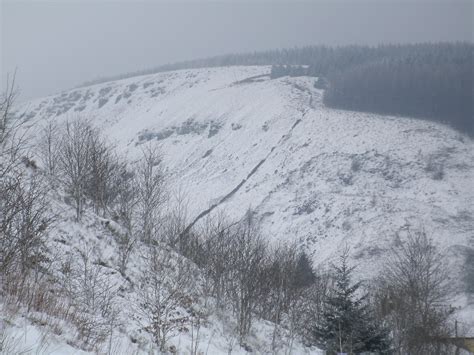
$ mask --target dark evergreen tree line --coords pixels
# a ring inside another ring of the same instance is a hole
[[[396,115],[400,115],[423,118],[448,124],[468,134],[474,134],[474,100],[473,47],[461,45],[440,45],[436,47],[413,48],[413,52],[395,56],[386,57],[329,74],[329,86],[325,93],[324,102],[328,106],[345,109]]]

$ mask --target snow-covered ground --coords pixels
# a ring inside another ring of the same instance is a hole
[[[104,290],[110,290],[110,298],[113,309],[113,333],[94,350],[86,351],[80,349],[89,346],[78,335],[78,327],[74,320],[65,320],[61,317],[57,317],[49,313],[27,310],[23,307],[4,302],[0,297],[0,353],[5,355],[22,354],[55,355],[72,355],[103,354],[124,355],[159,354],[152,336],[146,329],[148,319],[140,306],[140,276],[146,272],[145,251],[135,248],[131,255],[125,275],[120,274],[115,231],[118,226],[111,220],[100,217],[89,210],[85,213],[80,223],[75,220],[75,210],[65,202],[67,197],[52,190],[49,195],[50,203],[49,214],[58,216],[48,233],[48,256],[51,261],[47,271],[57,279],[69,279],[59,282],[69,289],[68,282],[89,283],[87,292],[95,292],[98,303]],[[236,321],[230,309],[218,310],[208,307],[198,329],[196,325],[187,325],[180,331],[174,331],[167,342],[166,353],[191,354],[193,349],[197,349],[196,354],[248,354],[247,350],[239,345],[236,329]],[[304,346],[298,337],[293,336],[283,329],[279,330],[277,341],[272,345],[272,338],[275,327],[274,323],[255,318],[250,333],[246,340],[246,347],[259,354],[295,354],[322,355],[318,348]],[[82,299],[77,300],[61,298],[60,301],[62,309],[68,309],[69,304],[74,305],[76,301],[83,303]],[[65,274],[65,267],[78,268],[81,276],[75,281],[71,271]],[[89,269],[86,277],[82,269],[86,266],[80,259],[86,254]],[[191,287],[200,287],[201,283],[197,278]],[[73,293],[74,297],[82,297],[82,287],[79,293]],[[171,270],[163,269],[162,273],[171,274]],[[180,257],[176,254],[171,259]],[[212,303],[212,298],[206,301]]]
[[[474,247],[474,140],[445,126],[426,121],[330,109],[321,104],[322,91],[313,88],[314,78],[305,77],[269,79],[270,67],[229,67],[178,71],[138,77],[77,89],[24,104],[19,111],[35,131],[36,124],[52,120],[61,122],[79,115],[91,119],[128,159],[136,160],[144,144],[159,144],[163,155],[171,191],[185,191],[189,205],[190,221],[207,209],[214,213],[220,210],[238,218],[250,207],[254,209],[261,221],[263,233],[272,241],[296,240],[310,252],[316,265],[331,260],[343,246],[349,246],[361,278],[375,276],[388,250],[397,247],[409,230],[424,230],[448,257],[453,281],[459,296],[453,303],[462,308],[458,316],[474,331],[472,310],[474,301],[463,293],[462,272],[467,252]]]

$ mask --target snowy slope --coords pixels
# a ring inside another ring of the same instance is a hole
[[[147,323],[139,306],[138,287],[140,274],[143,274],[145,265],[143,251],[135,249],[131,255],[125,276],[119,274],[116,238],[114,234],[113,221],[99,217],[91,211],[86,212],[81,222],[76,222],[74,209],[63,201],[65,196],[52,191],[49,196],[51,203],[49,213],[59,216],[48,233],[48,256],[54,260],[48,267],[48,271],[58,279],[68,277],[64,275],[65,262],[80,268],[84,267],[79,261],[82,254],[87,254],[90,265],[94,265],[88,277],[92,278],[96,271],[100,273],[100,282],[110,285],[113,296],[112,303],[118,312],[114,317],[115,326],[111,337],[99,345],[98,349],[87,351],[81,350],[85,345],[78,335],[78,329],[70,319],[67,321],[54,315],[25,309],[19,306],[4,303],[0,296],[0,344],[4,346],[0,350],[0,354],[10,355],[14,354],[75,355],[110,354],[122,355],[161,354],[153,343],[152,335],[144,329]],[[223,311],[209,312],[203,320],[199,332],[199,342],[194,332],[194,344],[191,327],[187,326],[186,330],[175,332],[168,342],[168,348],[177,350],[176,354],[190,354],[193,346],[201,354],[248,354],[246,350],[239,346],[237,336],[235,332],[236,324],[232,313]],[[272,346],[272,336],[274,329],[274,323],[255,318],[251,333],[246,342],[247,346],[257,353],[285,354],[291,349],[293,354],[321,355],[321,351],[314,347],[303,346],[300,340],[289,336],[283,329],[280,333],[280,339],[276,343],[276,350]],[[69,302],[63,298],[62,303]]]
[[[222,210],[238,218],[251,206],[261,219],[263,233],[271,240],[297,240],[309,250],[316,263],[329,261],[342,246],[349,245],[362,277],[375,274],[387,251],[397,246],[409,230],[424,229],[449,257],[454,285],[462,291],[461,276],[466,252],[474,246],[474,141],[447,127],[426,121],[343,111],[325,108],[321,102],[322,91],[313,88],[314,77],[269,79],[269,67],[231,67],[179,71],[132,78],[74,90],[28,103],[20,107],[20,112],[31,126],[51,120],[61,122],[78,115],[91,118],[131,161],[136,159],[143,144],[150,142],[159,144],[164,155],[171,190],[185,190],[189,204],[190,223],[200,214]],[[470,301],[460,293],[458,304],[464,307]]]

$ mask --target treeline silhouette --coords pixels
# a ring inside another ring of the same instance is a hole
[[[343,70],[329,73],[329,84],[324,96],[324,103],[330,107],[387,114],[417,117],[445,123],[463,132],[474,135],[474,104],[473,46],[464,44],[449,45],[440,44],[438,45],[428,45],[410,46],[410,51],[402,50],[397,56],[396,51],[391,55],[351,66]]]
[[[448,124],[463,132],[474,135],[473,116],[474,80],[473,65],[474,44],[465,42],[455,43],[429,43],[394,45],[364,46],[355,45],[338,47],[322,46],[312,46],[239,54],[232,54],[175,63],[113,77],[102,78],[84,83],[83,86],[141,75],[181,69],[243,65],[272,65],[272,78],[288,75],[292,76],[307,75],[323,78],[317,82],[317,86],[326,89],[324,101],[328,106],[345,109],[424,118]]]

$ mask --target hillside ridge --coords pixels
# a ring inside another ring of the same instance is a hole
[[[314,87],[314,77],[285,77],[270,79],[268,66],[244,66],[185,70],[147,75],[73,90],[26,104],[20,109],[23,118],[31,125],[52,120],[61,123],[75,116],[90,117],[130,160],[135,161],[144,143],[160,145],[170,188],[174,191],[185,191],[190,219],[186,229],[190,229],[205,216],[223,211],[238,219],[251,207],[260,221],[262,231],[271,241],[297,240],[302,247],[309,252],[316,264],[330,261],[343,244],[351,247],[353,260],[359,265],[360,275],[369,274],[382,260],[386,252],[397,245],[410,230],[424,230],[450,257],[457,289],[463,290],[464,286],[457,276],[464,264],[466,256],[474,247],[471,232],[474,226],[473,195],[470,185],[474,178],[474,144],[472,139],[440,124],[415,119],[354,112],[327,108],[322,103],[322,91]],[[467,305],[464,297],[460,304]]]

